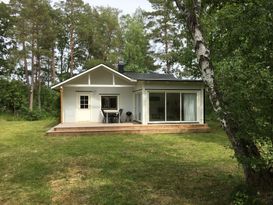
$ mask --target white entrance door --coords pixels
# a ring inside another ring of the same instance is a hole
[[[78,93],[77,96],[77,120],[78,122],[91,121],[91,97],[90,93]]]

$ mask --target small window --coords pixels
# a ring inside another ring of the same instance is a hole
[[[118,108],[118,101],[117,103],[118,99],[117,99],[118,97],[116,96],[101,96],[101,109],[106,109],[117,110]]]
[[[80,109],[88,109],[89,107],[89,102],[88,102],[89,100],[88,96],[80,96]]]

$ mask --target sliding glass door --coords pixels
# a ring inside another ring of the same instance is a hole
[[[142,121],[142,95],[141,93],[137,93],[135,96],[135,119],[139,121]]]
[[[165,93],[150,93],[149,98],[149,111],[150,121],[165,121]]]
[[[196,94],[190,93],[183,93],[181,98],[182,98],[183,107],[182,112],[182,116],[183,116],[182,120],[185,121],[196,121],[197,119],[197,98]]]
[[[167,109],[166,111],[167,115],[167,121],[180,121],[180,93],[168,93],[166,94],[167,98]]]
[[[178,122],[182,121],[189,122],[193,122],[197,121],[197,93],[171,92],[149,92],[149,122]]]

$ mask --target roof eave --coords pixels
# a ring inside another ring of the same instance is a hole
[[[178,80],[180,79],[176,80],[172,80],[168,79],[170,80],[164,79],[138,79],[138,81],[159,81],[174,82],[203,82],[203,80]]]

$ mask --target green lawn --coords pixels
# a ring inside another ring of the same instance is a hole
[[[233,153],[223,132],[214,126],[212,133],[202,134],[167,134],[145,135],[100,135],[89,137],[45,137],[45,131],[52,125],[52,121],[39,121],[35,122],[17,121],[6,121],[0,118],[0,204],[141,204],[152,204],[156,205],[165,204],[175,205],[180,204],[228,204],[230,193],[238,184],[242,183],[242,173],[241,169],[232,157]]]

